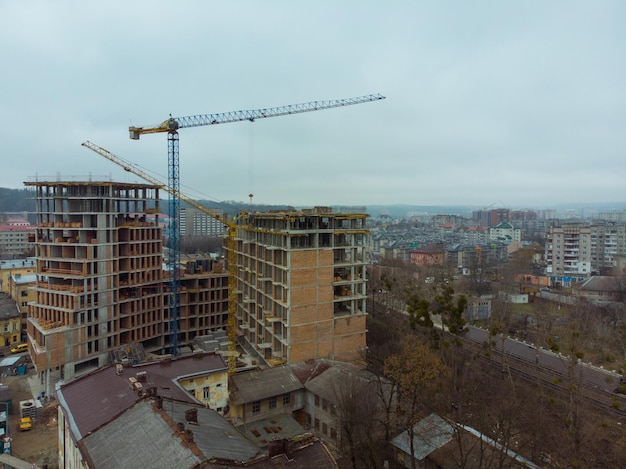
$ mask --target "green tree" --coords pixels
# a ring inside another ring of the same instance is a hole
[[[443,325],[447,327],[450,332],[457,335],[463,328],[466,322],[463,316],[464,311],[467,307],[467,300],[464,295],[460,295],[455,300],[455,291],[449,284],[443,284],[440,288],[434,300],[434,307],[436,314],[441,315]]]
[[[424,298],[420,297],[418,293],[414,292],[409,297],[407,301],[407,311],[409,315],[409,322],[411,329],[415,329],[417,324],[423,327],[433,327],[433,322],[430,313],[430,302]]]

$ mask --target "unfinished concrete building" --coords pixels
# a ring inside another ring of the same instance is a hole
[[[319,207],[314,209],[274,213],[252,213],[240,218],[236,236],[237,269],[238,334],[269,364],[291,363],[314,358],[328,358],[347,361],[357,361],[363,358],[366,346],[366,269],[364,261],[365,240],[369,233],[365,226],[366,214],[352,214],[334,213],[329,208]]]
[[[28,332],[29,351],[43,384],[50,390],[50,374],[58,370],[58,377],[68,380],[81,373],[109,363],[111,352],[132,344],[139,344],[148,352],[161,353],[168,349],[170,330],[167,273],[163,271],[162,234],[159,225],[159,188],[153,185],[110,182],[26,182],[26,186],[34,186],[38,224],[36,235],[37,251],[37,273],[36,300],[29,305]],[[225,273],[205,272],[194,269],[191,275],[181,274],[180,334],[178,344],[190,344],[194,337],[225,326],[227,313],[227,279]],[[150,221],[146,221],[146,214],[156,214]]]

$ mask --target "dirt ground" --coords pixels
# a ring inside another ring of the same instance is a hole
[[[53,469],[58,468],[57,406],[55,402],[45,405],[42,414],[34,421],[31,431],[19,432],[19,402],[33,397],[26,377],[34,375],[32,368],[27,375],[3,377],[0,381],[12,390],[12,411],[9,415],[9,428],[8,435],[11,439],[12,455],[25,461],[37,464],[41,468]]]

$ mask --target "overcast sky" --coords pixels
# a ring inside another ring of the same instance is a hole
[[[256,203],[303,205],[353,205],[394,204],[548,207],[565,202],[616,202],[616,208],[626,208],[626,2],[617,1],[321,1],[32,1],[0,2],[0,87],[1,157],[0,187],[22,188],[24,181],[103,178],[133,183],[141,180],[79,145],[87,139],[153,172],[157,178],[167,181],[167,135],[145,135],[137,142],[128,138],[128,125],[151,127],[169,118],[276,106],[381,93],[386,100],[271,119],[180,130],[180,178],[182,191],[205,199],[247,201],[251,192]]]

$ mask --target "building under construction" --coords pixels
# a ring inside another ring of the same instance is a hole
[[[168,298],[168,270],[163,268],[162,230],[159,226],[159,187],[152,184],[91,182],[28,182],[24,184],[34,187],[38,225],[36,233],[37,271],[36,300],[30,304],[27,330],[30,354],[42,380],[49,392],[50,373],[58,370],[59,378],[71,379],[78,374],[109,363],[112,352],[138,344],[147,352],[162,353],[169,349],[170,325]],[[191,344],[195,336],[224,328],[227,323],[228,286],[227,275],[220,270],[214,271],[193,267],[187,275],[181,268],[180,322],[178,344]]]
[[[330,208],[318,207],[313,209],[287,212],[250,213],[239,218],[236,239],[237,271],[238,334],[269,364],[290,363],[313,358],[329,358],[347,361],[356,361],[364,357],[366,345],[366,268],[364,260],[365,240],[369,233],[365,226],[367,214],[333,213]]]

